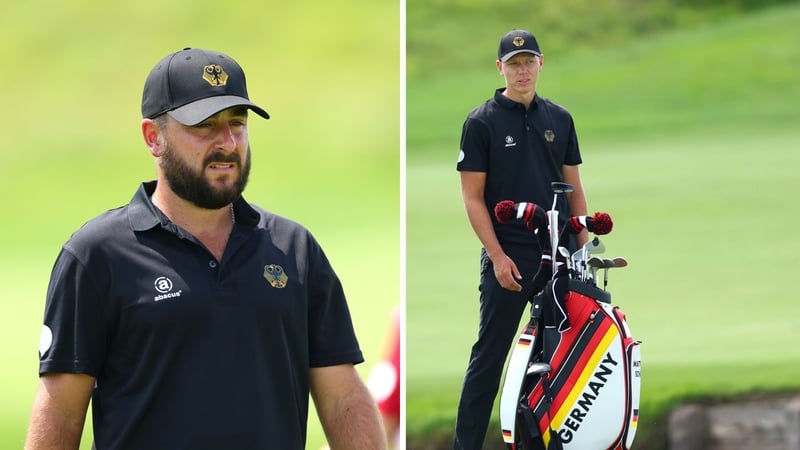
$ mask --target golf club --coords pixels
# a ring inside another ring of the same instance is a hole
[[[558,249],[559,253],[564,259],[564,263],[569,274],[571,272],[573,268],[571,264],[571,260],[572,260],[571,256],[568,250],[564,247],[559,247]]]
[[[593,286],[597,286],[597,281],[596,274],[598,268],[603,268],[605,267],[603,259],[598,257],[593,256],[587,261],[587,265],[591,268],[590,271],[590,275],[589,280]]]
[[[623,257],[617,257],[612,259],[608,258],[603,258],[602,260],[604,271],[603,289],[606,290],[607,285],[608,281],[608,270],[611,268],[622,267],[626,267],[628,264],[627,260]]]
[[[594,253],[601,254],[605,251],[605,247],[597,235],[595,237],[582,246],[580,250],[573,254],[573,264],[575,267],[578,274],[578,278],[583,282],[588,282],[587,260]]]

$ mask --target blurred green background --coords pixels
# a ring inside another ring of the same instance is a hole
[[[305,224],[321,242],[345,286],[357,332],[367,361],[357,367],[364,377],[382,353],[391,310],[399,302],[400,256],[400,5],[398,1],[272,2],[151,1],[123,2],[33,0],[5,4],[0,19],[0,58],[5,65],[0,116],[3,138],[0,183],[3,217],[0,223],[0,342],[4,369],[0,386],[0,448],[21,448],[37,380],[37,344],[50,269],[61,245],[87,220],[108,209],[127,203],[141,181],[155,178],[155,165],[140,136],[140,92],[150,68],[165,55],[188,46],[220,50],[234,57],[246,70],[250,97],[270,112],[270,121],[254,120],[249,124],[254,166],[245,196],[251,202]],[[325,442],[315,418],[311,419],[308,448],[317,449]],[[86,449],[92,434],[83,434]]]
[[[612,300],[626,312],[635,337],[642,340],[643,386],[636,448],[665,448],[664,413],[677,402],[690,397],[729,398],[752,391],[800,388],[800,304],[794,291],[800,239],[792,227],[800,218],[796,205],[800,190],[800,27],[799,2],[636,0],[539,2],[459,0],[439,1],[407,0],[407,325],[407,424],[409,448],[450,448],[459,392],[478,325],[479,242],[466,220],[455,166],[462,124],[468,112],[504,84],[494,64],[499,38],[511,28],[527,28],[536,35],[545,57],[537,91],[569,109],[575,120],[584,160],[581,172],[591,211],[608,211],[615,220],[615,231],[604,238],[608,257],[627,256],[630,267],[609,273]],[[495,406],[486,449],[502,447]]]

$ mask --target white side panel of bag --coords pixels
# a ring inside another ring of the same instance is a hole
[[[520,335],[513,350],[506,370],[504,383],[500,400],[500,422],[504,443],[511,444],[515,442],[516,424],[517,411],[520,399],[522,385],[526,372],[533,347],[534,336],[530,334],[525,334],[526,327]]]
[[[627,436],[625,442],[625,448],[630,449],[632,445],[635,435],[637,429],[638,421],[640,397],[641,383],[641,359],[640,342],[634,342],[631,349],[630,382],[631,413],[628,424]]]

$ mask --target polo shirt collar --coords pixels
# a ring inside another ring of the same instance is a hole
[[[142,183],[131,200],[128,206],[128,214],[130,225],[134,231],[145,231],[162,224],[162,215],[152,203],[151,197],[155,190],[157,183],[155,180]],[[260,217],[259,213],[250,206],[241,195],[233,204],[234,212],[237,224],[241,223],[250,227],[254,227],[258,224]]]
[[[494,99],[499,105],[509,109],[518,108],[523,105],[503,95],[503,93],[506,89],[506,87],[502,87],[495,90]],[[533,101],[531,105],[531,110],[537,108],[538,104],[539,95],[535,93]]]

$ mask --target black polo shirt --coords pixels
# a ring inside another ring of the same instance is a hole
[[[511,200],[517,202],[533,202],[547,209],[551,208],[553,200],[551,181],[563,181],[562,165],[577,165],[582,162],[573,120],[568,111],[550,100],[536,95],[529,109],[503,95],[504,87],[496,90],[493,98],[483,103],[470,112],[462,127],[461,148],[456,170],[486,172],[485,201],[492,218],[497,237],[506,252],[519,250],[528,250],[537,243],[535,237],[522,223],[499,224],[493,216],[494,205],[503,200]],[[565,220],[570,215],[568,205],[564,201],[559,204],[560,219]]]
[[[305,227],[237,199],[234,206],[236,221],[222,260],[218,263],[209,251],[190,235],[169,221],[149,200],[156,182],[144,183],[127,206],[110,211],[88,222],[67,241],[55,263],[47,295],[39,373],[83,373],[98,379],[92,398],[95,441],[98,449],[301,449],[305,447],[310,367],[363,362],[342,287],[320,246]]]

